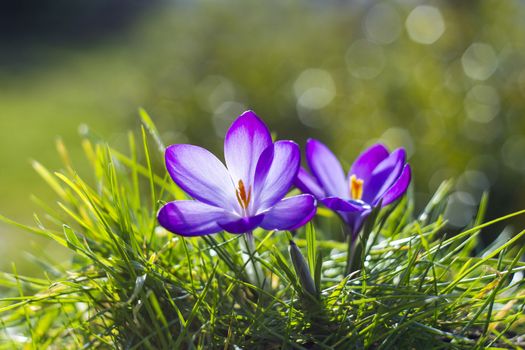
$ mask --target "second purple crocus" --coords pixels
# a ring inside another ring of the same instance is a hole
[[[327,207],[338,213],[347,225],[352,237],[356,237],[359,233],[366,218],[379,203],[384,207],[402,196],[406,191],[411,179],[411,168],[406,162],[406,151],[402,148],[397,149],[390,153],[383,144],[376,144],[367,149],[354,161],[346,177],[340,163],[334,154],[320,141],[313,139],[308,139],[306,146],[306,158],[311,174],[301,167],[296,178],[296,186],[304,192],[312,194]]]
[[[274,143],[266,126],[252,111],[247,111],[237,118],[227,132],[224,143],[224,151],[226,166],[210,152],[200,147],[187,144],[170,145],[165,152],[166,167],[174,182],[194,199],[173,201],[163,206],[158,214],[158,221],[167,230],[185,236],[199,236],[218,232],[224,230],[231,233],[249,233],[257,227],[272,230],[291,230],[302,226],[312,218],[316,210],[315,200],[313,196],[306,194],[285,198],[295,178],[300,165],[300,153],[298,145],[291,141],[278,141]]]

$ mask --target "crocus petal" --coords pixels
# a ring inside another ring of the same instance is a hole
[[[361,212],[339,212],[339,214],[343,220],[347,225],[350,231],[351,236],[355,239],[361,230],[366,219],[369,215],[371,213],[371,209],[368,209]]]
[[[327,146],[314,139],[308,139],[306,146],[306,155],[308,164],[312,173],[317,179],[319,183],[323,188],[328,196],[335,196],[345,198],[349,197],[349,192],[348,187],[341,164]]]
[[[253,187],[256,194],[261,190],[268,175],[270,169],[274,160],[275,154],[275,148],[274,144],[269,145],[261,154],[257,163],[256,170],[254,176]]]
[[[363,202],[351,200],[347,200],[336,197],[328,197],[321,200],[324,205],[329,208],[336,211],[351,212],[360,212],[369,209],[370,207],[369,205]]]
[[[254,229],[259,226],[264,217],[264,214],[248,217],[241,217],[233,219],[228,219],[220,221],[219,224],[225,231],[232,233],[238,233],[236,234],[246,233]]]
[[[230,221],[234,219],[233,214],[227,212],[223,209],[192,200],[182,200],[168,203],[161,208],[158,214],[158,220],[161,226],[170,231],[185,236],[199,236],[218,232],[223,230],[218,221]]]
[[[232,209],[237,207],[235,195],[235,189],[230,176],[227,170],[220,160],[208,151],[203,148],[196,146],[184,144],[178,144],[167,147],[165,154],[166,167],[174,182],[191,196],[204,203],[227,209]]]
[[[406,164],[403,169],[402,173],[393,185],[386,191],[384,195],[377,199],[376,202],[378,202],[382,197],[382,206],[386,206],[396,200],[403,195],[406,191],[410,183],[411,179],[411,170],[410,165]]]
[[[357,158],[352,165],[350,170],[348,176],[354,175],[358,178],[364,180],[366,184],[372,172],[377,166],[380,163],[389,156],[389,153],[385,146],[381,144],[376,144],[363,151]]]
[[[250,111],[246,111],[234,121],[226,135],[224,145],[224,153],[226,164],[235,184],[241,179],[247,188],[252,185],[255,171],[257,163],[261,154],[272,142],[271,135],[265,124],[260,120],[254,112]]]
[[[406,158],[406,153],[404,149],[400,148],[393,151],[390,155],[377,165],[375,169],[373,170],[369,180],[364,183],[363,200],[366,202],[371,203],[384,194],[386,190],[390,188],[400,175],[405,164]]]
[[[254,182],[254,201],[253,210],[258,213],[263,211],[271,207],[283,198],[289,190],[297,174],[300,164],[300,151],[298,145],[292,141],[277,141],[265,151],[261,156],[258,164]]]
[[[313,176],[308,173],[304,168],[300,167],[295,180],[293,184],[303,192],[312,194],[319,199],[323,198],[326,196],[324,191]]]
[[[296,229],[302,226],[312,219],[315,214],[316,210],[315,200],[313,196],[309,194],[300,195],[286,198],[280,201],[274,206],[266,212],[263,220],[260,225],[262,228],[269,230],[291,230]]]

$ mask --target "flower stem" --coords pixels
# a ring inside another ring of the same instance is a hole
[[[362,248],[363,248],[361,240],[359,239],[359,235],[349,234],[347,236],[348,245],[347,256],[346,275],[351,274],[357,271],[360,271],[362,266]]]
[[[240,246],[242,254],[243,261],[245,265],[248,278],[249,282],[260,288],[264,288],[265,280],[261,265],[256,259],[257,255],[254,239],[252,231],[248,231],[240,241]]]

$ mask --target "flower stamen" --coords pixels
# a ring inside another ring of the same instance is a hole
[[[236,191],[236,197],[240,205],[243,209],[247,209],[251,198],[251,186],[249,187],[247,192],[245,186],[242,180],[239,180],[238,184],[238,188]]]
[[[355,175],[351,175],[350,180],[350,194],[352,199],[357,200],[361,200],[363,194],[363,190],[364,180],[357,178]]]

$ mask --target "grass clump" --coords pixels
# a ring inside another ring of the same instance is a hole
[[[150,349],[314,349],[430,349],[521,348],[525,341],[520,335],[525,333],[523,263],[523,230],[510,239],[497,239],[486,248],[479,247],[478,236],[483,228],[525,212],[521,211],[483,223],[487,197],[482,199],[476,220],[460,234],[449,235],[443,213],[451,182],[444,182],[422,213],[417,217],[411,196],[382,211],[365,228],[368,241],[359,257],[360,270],[346,276],[347,248],[333,224],[338,221],[322,208],[315,222],[294,233],[255,230],[255,251],[248,260],[241,247],[244,235],[217,234],[198,238],[185,238],[171,234],[158,226],[155,215],[163,203],[186,196],[163,171],[155,171],[151,159],[165,149],[151,120],[142,112],[143,125],[140,143],[129,133],[129,152],[122,153],[88,134],[82,141],[86,157],[93,170],[92,180],[85,180],[74,171],[64,146],[58,143],[65,169],[54,173],[35,161],[34,168],[57,194],[57,206],[43,204],[45,216],[35,216],[35,226],[20,225],[2,216],[2,220],[54,241],[72,252],[68,264],[54,261],[43,252],[37,261],[45,272],[45,278],[22,276],[15,271],[1,273],[2,297],[0,301],[0,348],[68,349],[87,348]],[[255,283],[249,266],[255,262],[264,276]]]

